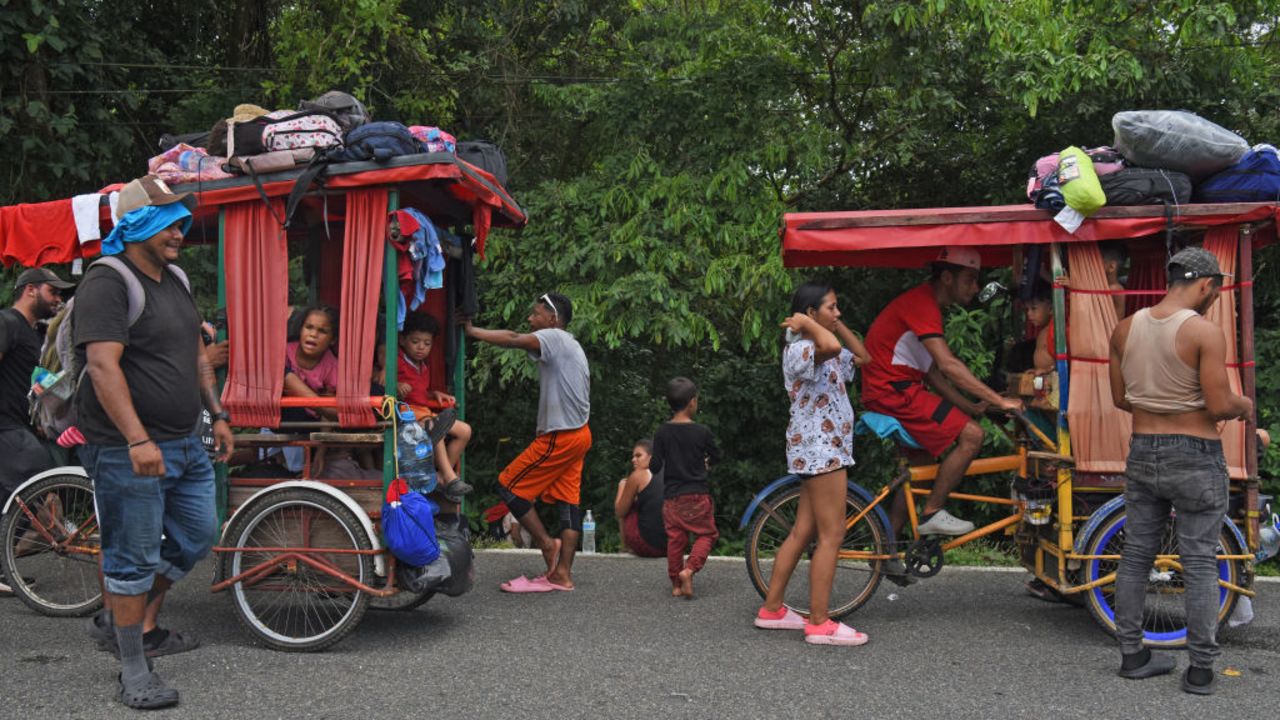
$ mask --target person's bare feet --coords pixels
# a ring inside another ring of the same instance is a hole
[[[685,568],[679,572],[680,588],[680,594],[688,599],[692,599],[694,595],[692,578],[694,573],[691,569]]]
[[[557,538],[553,539],[551,548],[545,548],[541,550],[545,562],[547,566],[546,576],[551,577],[557,567],[562,546],[562,541]]]
[[[671,593],[673,597],[682,597],[683,593],[682,589],[680,585],[676,585],[672,587],[672,593]]]

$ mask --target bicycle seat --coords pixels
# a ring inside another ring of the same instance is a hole
[[[881,439],[891,439],[900,446],[916,449],[921,449],[920,445],[906,430],[897,419],[883,414],[871,412],[864,412],[859,415],[853,431],[855,436],[870,433]]]

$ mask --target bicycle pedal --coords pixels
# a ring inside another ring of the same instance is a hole
[[[944,564],[944,554],[942,548],[942,542],[939,536],[929,536],[915,541],[905,553],[904,561],[910,574],[916,577],[923,578],[933,577],[940,572]]]

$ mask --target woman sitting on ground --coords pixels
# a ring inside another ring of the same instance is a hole
[[[655,475],[648,469],[652,453],[652,441],[646,438],[636,442],[632,454],[633,470],[628,477],[620,481],[615,499],[615,516],[619,519],[625,548],[639,557],[666,557],[666,536],[662,514],[664,484],[661,471]]]

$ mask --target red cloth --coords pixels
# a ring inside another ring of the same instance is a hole
[[[370,427],[376,419],[368,403],[370,379],[373,367],[373,348],[376,341],[376,321],[382,282],[387,219],[388,193],[386,188],[352,190],[347,195],[347,208],[344,239],[340,312],[343,328],[338,340],[339,378],[337,401],[340,424],[349,427]]]
[[[679,585],[678,574],[686,567],[696,573],[702,569],[719,536],[715,523],[714,504],[710,494],[699,494],[680,495],[663,501],[663,518],[668,540],[667,545],[668,573],[673,585]],[[694,537],[691,548],[689,540],[691,533]],[[683,556],[688,548],[688,560]]]
[[[509,508],[505,503],[500,501],[495,505],[488,508],[484,511],[484,519],[486,523],[491,523],[499,521],[509,512]]]
[[[942,336],[944,330],[941,312],[931,284],[925,283],[900,295],[881,311],[868,330],[864,344],[873,361],[862,368],[862,399],[874,398],[897,392],[890,384],[897,382],[920,383],[934,361],[921,342],[926,338]]]
[[[67,263],[80,256],[78,237],[72,211],[71,198],[50,202],[0,207],[0,258],[7,267],[16,263],[28,267],[38,267],[52,263]]]
[[[280,399],[283,393],[287,330],[288,284],[288,253],[286,236],[269,207],[260,200],[251,200],[226,207],[224,230],[228,337],[228,372],[222,396],[222,404],[232,416],[234,425],[276,427],[280,419]],[[275,213],[283,214],[283,201],[274,199]]]
[[[412,386],[410,392],[402,396],[397,398],[412,405],[426,406],[430,404],[429,392],[432,388],[431,375],[432,377],[430,357],[420,365],[415,365],[402,351],[398,353],[398,361],[397,382]]]

